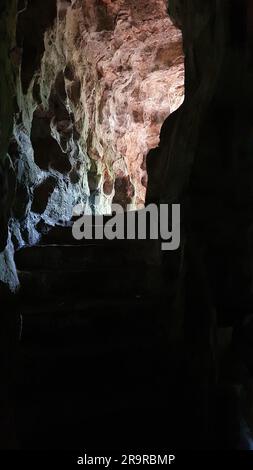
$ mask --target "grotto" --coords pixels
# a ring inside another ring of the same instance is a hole
[[[0,346],[0,450],[48,450],[97,449],[121,451],[144,449],[157,454],[160,449],[210,451],[253,450],[253,91],[253,10],[251,0],[0,0]],[[171,250],[163,249],[161,238],[118,237],[88,239],[73,236],[73,228],[79,218],[75,208],[81,207],[96,232],[96,215],[103,228],[112,222],[114,203],[122,208],[124,221],[130,212],[134,218],[149,205],[180,205],[180,245]]]

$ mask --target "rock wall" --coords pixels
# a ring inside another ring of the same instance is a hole
[[[213,425],[211,408],[219,406],[219,415],[227,427],[218,437],[223,447],[236,448],[238,441],[236,425],[240,419],[241,403],[236,392],[241,389],[252,390],[252,368],[249,349],[247,355],[241,338],[252,323],[252,239],[253,205],[252,192],[253,170],[252,110],[253,98],[251,85],[253,69],[252,55],[253,43],[252,1],[225,0],[217,2],[197,0],[189,1],[171,0],[169,4],[171,18],[183,30],[186,78],[184,104],[166,120],[162,128],[159,148],[151,151],[147,159],[149,179],[147,201],[181,203],[181,217],[182,237],[181,250],[178,255],[166,253],[164,260],[169,279],[178,279],[175,315],[172,337],[184,338],[186,352],[187,373],[191,380],[192,397],[189,389],[189,401],[193,408],[197,395],[203,416],[201,442]],[[220,336],[225,335],[227,330],[231,332],[221,368],[218,345]],[[252,416],[247,415],[247,420],[252,425]],[[252,399],[247,392],[248,406]],[[229,417],[231,426],[226,421]]]
[[[166,117],[182,103],[184,91],[184,73],[181,32],[173,25],[166,12],[166,0],[157,0],[150,6],[145,2],[119,1],[80,1],[68,2],[59,0],[57,4],[57,19],[54,25],[45,35],[45,50],[39,74],[32,85],[36,99],[32,128],[32,140],[35,162],[44,171],[56,171],[70,180],[69,196],[76,184],[84,203],[93,208],[95,195],[97,197],[96,210],[104,213],[109,212],[112,200],[123,205],[132,204],[133,209],[144,205],[147,180],[145,159],[149,149],[158,146],[161,125]],[[35,140],[42,127],[42,121],[44,145],[40,139],[36,146]],[[43,145],[52,149],[48,155],[43,154]]]
[[[12,134],[14,109],[13,104],[13,98],[15,94],[15,71],[12,61],[11,52],[15,44],[16,18],[16,0],[2,0],[0,10],[0,67],[1,71],[0,90],[0,281],[8,282],[13,290],[17,286],[18,282],[14,264],[12,258],[13,246],[9,233],[8,224],[11,213],[11,208],[14,200],[15,192],[15,175],[13,166],[7,152],[8,148],[9,140]]]
[[[222,448],[236,448],[238,441],[235,428],[242,412],[241,402],[236,395],[239,389],[245,391],[244,418],[252,429],[252,213],[253,142],[252,131],[253,22],[251,0],[169,0],[170,20],[166,13],[166,1],[143,2],[102,0],[42,1],[18,1],[19,15],[15,15],[16,1],[2,1],[0,9],[0,61],[2,78],[0,82],[0,279],[14,288],[17,282],[12,257],[14,246],[34,243],[48,226],[69,220],[73,205],[82,201],[89,210],[108,211],[112,200],[137,207],[143,206],[147,184],[146,153],[158,144],[161,125],[160,146],[148,153],[148,201],[181,202],[182,241],[180,251],[164,255],[164,276],[175,288],[175,295],[165,313],[165,324],[170,311],[168,334],[182,363],[182,385],[193,420],[199,419],[199,435],[187,436],[187,443],[208,449],[211,429],[219,428],[213,421],[212,410],[224,417],[219,436],[212,436],[213,443],[222,442]],[[183,57],[179,27],[183,33],[186,75],[184,104],[178,109],[183,100]],[[94,208],[95,195],[100,199]]]
[[[166,1],[160,0],[152,2],[152,6],[146,2],[118,1],[92,1],[87,2],[77,1],[72,3],[71,9],[65,2],[59,3],[58,22],[58,29],[54,31],[55,36],[47,39],[46,53],[43,60],[44,83],[50,81],[48,70],[55,70],[55,63],[64,65],[65,88],[83,150],[89,156],[91,163],[88,174],[88,183],[91,192],[98,190],[101,195],[125,204],[130,203],[137,208],[144,205],[147,180],[145,164],[146,155],[149,149],[158,146],[161,124],[169,114],[177,109],[182,102],[184,91],[184,73],[181,32],[173,26],[166,12]],[[51,84],[56,79],[53,73]]]
[[[182,27],[186,65],[185,100],[181,107],[170,117],[166,120],[162,128],[160,146],[148,155],[149,183],[147,201],[182,202],[182,221],[188,237],[190,233],[199,248],[217,250],[216,262],[220,264],[219,255],[224,259],[223,269],[228,277],[226,291],[221,286],[214,296],[219,299],[221,312],[229,314],[240,315],[241,305],[247,301],[240,296],[249,295],[249,280],[250,276],[249,255],[252,219],[252,184],[253,168],[251,154],[253,149],[251,136],[252,120],[250,111],[252,104],[251,82],[252,64],[250,57],[252,50],[252,16],[250,4],[247,0],[239,3],[235,0],[229,3],[225,1],[215,4],[211,2],[179,2],[171,0],[170,5],[172,18]],[[220,268],[213,266],[211,272],[219,278]],[[236,250],[238,257],[229,263],[229,255]],[[233,285],[233,295],[239,295],[235,303],[230,290]],[[211,42],[212,47],[207,55],[205,51]]]
[[[126,209],[128,204],[134,209],[144,206],[147,183],[146,158],[148,151],[158,145],[161,126],[167,116],[179,107],[184,98],[184,70],[181,31],[174,26],[167,13],[167,0],[155,0],[151,5],[144,1],[120,0],[116,1],[102,0],[76,1],[48,0],[22,0],[14,1],[3,7],[2,35],[5,39],[0,53],[5,75],[1,82],[3,102],[1,109],[1,128],[2,181],[1,228],[4,234],[1,241],[2,263],[11,260],[13,250],[25,244],[34,244],[51,225],[70,222],[74,205],[82,203],[87,212],[109,213],[113,202],[119,203]],[[8,270],[2,269],[1,279],[5,282],[7,271],[17,281],[12,265]]]
[[[37,1],[21,3],[18,16],[16,43],[11,50],[11,60],[16,73],[17,92],[13,135],[8,150],[17,180],[17,196],[13,208],[12,233],[15,246],[19,246],[23,243],[33,244],[39,239],[41,231],[52,224],[70,221],[74,205],[82,203],[88,211],[109,213],[112,201],[134,208],[143,207],[147,183],[146,158],[149,149],[158,145],[161,126],[165,118],[182,103],[184,91],[184,72],[181,33],[172,23],[167,14],[165,1],[159,0],[151,7],[142,1],[137,6],[129,0],[115,2],[97,1],[53,2],[47,1],[42,4]]]

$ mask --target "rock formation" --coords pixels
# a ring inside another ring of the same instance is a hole
[[[44,38],[44,52],[39,67],[31,71],[32,55],[25,65],[21,64],[21,76],[19,108],[22,112],[22,125],[16,124],[16,137],[21,147],[20,136],[24,139],[31,138],[31,156],[38,168],[35,184],[39,184],[50,175],[54,175],[56,183],[53,193],[48,193],[49,204],[44,211],[44,218],[52,221],[69,219],[74,203],[82,201],[93,209],[95,196],[97,197],[95,209],[103,213],[109,212],[112,200],[137,208],[144,205],[147,180],[145,159],[149,149],[156,147],[159,142],[160,128],[166,117],[182,103],[184,91],[184,71],[181,33],[172,23],[166,11],[166,1],[157,0],[151,7],[144,2],[119,1],[115,2],[102,1],[76,2],[57,1],[57,17],[51,27],[46,30]],[[26,45],[28,52],[34,47],[34,39],[31,35]],[[29,9],[22,14],[29,16]]]
[[[172,24],[167,12],[167,0],[157,0],[150,5],[143,1],[137,3],[129,0],[50,1],[19,1],[16,12],[16,1],[3,7],[2,27],[5,40],[2,45],[1,59],[6,77],[1,82],[1,96],[5,100],[1,108],[2,141],[1,146],[3,173],[1,214],[3,237],[0,248],[5,249],[9,232],[9,251],[26,244],[32,245],[38,241],[42,232],[56,223],[66,223],[71,219],[73,207],[81,202],[87,212],[109,213],[113,202],[120,203],[125,209],[129,204],[133,209],[143,207],[147,185],[146,156],[148,151],[158,145],[161,126],[167,116],[178,108],[183,101],[184,91],[184,72],[181,31]],[[7,272],[12,273],[13,269],[9,265]],[[11,275],[14,286],[15,272]],[[6,274],[0,278],[6,280]]]
[[[49,226],[69,222],[74,204],[82,202],[88,211],[108,212],[113,201],[136,208],[143,207],[147,185],[147,201],[181,203],[182,242],[180,250],[163,255],[161,274],[165,289],[169,285],[170,295],[162,312],[166,350],[179,366],[175,397],[176,415],[182,416],[181,400],[187,410],[187,431],[183,437],[188,447],[237,449],[241,422],[246,434],[253,425],[252,410],[252,212],[253,143],[252,134],[253,21],[251,0],[169,0],[169,17],[166,12],[166,0],[147,1],[137,0],[57,0],[2,0],[0,8],[0,260],[0,279],[14,290],[18,282],[13,259],[14,250],[23,244],[34,245]],[[4,358],[6,383],[8,379],[10,342],[7,335],[3,334],[0,355]],[[2,319],[11,337],[15,329],[7,313]],[[181,29],[185,59],[185,101],[183,86],[184,77]],[[162,374],[171,376],[165,364]],[[1,298],[5,288],[0,281]],[[178,420],[181,434],[184,423]],[[5,389],[3,403],[9,394]]]
[[[241,411],[237,393],[244,385],[248,389],[252,380],[250,358],[241,352],[233,355],[233,342],[246,323],[250,324],[252,320],[252,185],[253,169],[252,112],[253,98],[251,86],[253,69],[252,56],[253,37],[252,4],[251,0],[217,2],[197,0],[190,2],[171,0],[169,4],[171,16],[176,24],[182,28],[184,43],[186,77],[184,104],[166,120],[162,128],[159,148],[151,151],[147,159],[149,179],[147,201],[181,203],[181,219],[182,237],[181,252],[173,268],[173,256],[167,254],[165,263],[172,279],[178,277],[178,269],[181,264],[181,281],[178,286],[179,305],[182,298],[182,282],[184,286],[184,307],[175,311],[175,326],[181,336],[183,323],[189,358],[189,375],[202,395],[200,407],[207,412],[211,423],[210,403],[220,407],[220,416],[225,415],[233,416],[233,426],[226,432],[228,441],[222,445],[236,446],[236,437],[232,430]],[[234,337],[227,347],[222,371],[217,356],[217,335],[225,336],[230,327]],[[210,392],[215,383],[216,395]],[[242,338],[240,332],[240,350],[242,347]],[[233,402],[232,408],[228,410],[228,404]],[[248,414],[248,424],[252,417]]]

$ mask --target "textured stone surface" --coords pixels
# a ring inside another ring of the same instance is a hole
[[[9,164],[16,179],[7,179],[6,163],[3,170],[5,198],[8,194],[2,226],[4,231],[3,249],[7,239],[8,218],[12,217],[11,226],[12,238],[16,247],[27,243],[32,244],[38,241],[42,230],[49,226],[71,220],[73,206],[82,202],[88,212],[109,213],[112,201],[134,208],[143,207],[147,185],[146,156],[150,148],[156,147],[159,141],[160,128],[165,118],[182,103],[184,91],[184,71],[181,32],[171,23],[166,10],[167,4],[166,0],[157,0],[150,5],[143,1],[136,3],[129,0],[109,1],[44,1],[35,0],[34,2],[24,2],[19,8],[16,37],[8,57],[6,73],[13,73],[12,87],[16,76],[16,100],[12,99],[9,91],[9,110],[3,109],[10,121],[5,140],[5,153],[10,133],[12,116],[14,116],[14,130],[9,146]],[[16,186],[16,196],[13,203],[10,186],[13,192]],[[48,187],[48,181],[54,181],[53,186]]]
[[[15,93],[15,66],[12,61],[12,51],[15,44],[16,14],[16,2],[13,0],[8,1],[2,0],[0,8],[0,67],[1,71],[0,88],[0,280],[10,284],[13,290],[17,285],[17,277],[15,271],[15,267],[11,259],[13,254],[10,248],[10,242],[7,244],[9,238],[8,229],[8,224],[11,213],[11,208],[13,203],[15,191],[15,178],[13,166],[7,154],[8,146],[12,131],[13,125],[13,116],[14,110],[13,101],[13,97]]]
[[[216,369],[218,362],[216,344],[217,326],[232,327],[234,336],[240,324],[252,311],[253,304],[252,291],[252,239],[253,207],[252,188],[253,172],[252,107],[253,103],[252,86],[253,64],[251,59],[253,43],[252,1],[248,0],[228,2],[224,0],[218,2],[197,0],[182,2],[178,0],[170,0],[170,14],[183,31],[186,72],[186,90],[184,103],[176,113],[164,122],[159,149],[152,151],[147,160],[149,180],[147,201],[181,202],[182,245],[181,262],[185,296],[185,302],[180,323],[180,311],[176,311],[175,325],[184,325],[187,339],[190,375],[194,384],[215,383],[217,396],[213,397],[210,387],[203,392],[200,404],[205,410],[205,401],[214,400],[221,416],[230,401],[229,415],[236,423],[240,406],[233,385],[240,384],[241,390],[248,385],[248,360],[238,347],[236,357],[230,353],[231,343],[227,349],[224,370]],[[238,445],[235,430],[232,426],[223,445],[234,448]],[[173,267],[173,255],[168,253],[166,261],[167,269]],[[170,276],[176,278],[179,265],[179,258],[174,271]],[[251,418],[245,411],[246,421],[252,426]],[[182,284],[179,284],[179,298],[182,299]],[[213,417],[207,407],[210,423]],[[228,384],[226,391],[222,389],[224,382]]]
[[[152,7],[143,2],[120,1],[112,2],[91,0],[87,2],[79,1],[70,3],[58,1],[57,23],[45,34],[45,49],[40,73],[32,85],[37,107],[33,117],[32,136],[35,162],[44,170],[53,169],[69,175],[72,182],[84,190],[79,192],[83,200],[88,199],[89,206],[95,194],[99,198],[98,211],[108,212],[113,196],[118,202],[122,192],[122,203],[131,203],[134,208],[144,204],[147,181],[145,159],[148,150],[158,145],[160,129],[165,118],[182,103],[184,90],[184,73],[181,32],[172,25],[166,11],[166,1],[154,1]],[[36,126],[42,134],[35,142]],[[128,185],[122,184],[119,192],[120,181],[129,181]],[[53,144],[52,137],[58,142],[60,149]],[[47,147],[52,150],[45,156]]]
[[[163,280],[172,290],[165,309],[151,306],[152,328],[159,315],[165,340],[163,352],[169,351],[163,366],[151,356],[147,363],[148,373],[144,388],[150,383],[150,363],[169,379],[168,390],[175,388],[175,394],[169,395],[164,387],[165,400],[176,416],[175,426],[167,419],[168,435],[175,436],[175,427],[179,427],[179,446],[231,449],[238,448],[239,422],[246,422],[245,429],[252,428],[252,245],[252,155],[253,151],[252,128],[253,25],[251,0],[191,0],[170,0],[169,9],[174,22],[183,32],[186,61],[186,97],[182,106],[163,123],[159,149],[151,151],[148,158],[148,201],[181,202],[182,216],[182,249],[163,257]],[[5,20],[0,19],[0,51],[1,73],[0,91],[1,147],[0,178],[1,279],[13,286],[17,282],[13,261],[13,245],[34,244],[46,226],[70,219],[72,206],[81,199],[91,208],[96,194],[100,197],[99,211],[109,210],[112,199],[125,204],[141,205],[147,184],[145,153],[158,142],[159,126],[175,104],[172,98],[182,99],[180,86],[175,92],[169,78],[167,90],[173,90],[165,107],[163,86],[157,87],[161,76],[165,81],[173,72],[176,86],[182,78],[182,64],[173,65],[178,59],[170,54],[180,46],[180,35],[165,15],[164,2],[120,1],[59,1],[56,23],[56,3],[50,0],[18,1],[20,8],[27,7],[19,16],[16,46],[14,39],[14,2],[1,1],[0,14],[5,11]],[[232,330],[227,344],[217,345],[217,332],[219,328]],[[103,277],[91,279],[95,297]],[[16,103],[13,99],[13,70],[17,74]],[[11,134],[13,112],[16,120],[7,158],[8,141]],[[85,281],[80,277],[80,294],[85,301]],[[62,408],[58,401],[49,410],[59,407],[59,422],[62,423]],[[146,311],[140,326],[142,338],[147,319]],[[63,375],[65,382],[71,383],[63,360]],[[9,353],[4,332],[2,346],[4,354]],[[176,48],[162,49],[168,38]],[[13,169],[17,179],[15,201],[12,194],[15,186]],[[58,284],[68,286],[69,275]],[[105,278],[109,297],[110,274]],[[97,369],[91,360],[90,365],[98,379]],[[8,410],[5,396],[1,412]],[[154,395],[148,398],[148,411],[154,399]],[[177,370],[178,376],[171,372],[170,362]],[[161,429],[161,419],[151,430]],[[133,315],[139,322],[140,314],[138,309]],[[130,329],[130,338],[136,327],[135,322]],[[35,364],[36,374],[40,375],[40,368]],[[58,182],[53,190],[52,177]],[[186,418],[183,427],[179,416]],[[48,402],[42,401],[48,413]],[[49,433],[46,419],[45,434]],[[126,314],[133,313],[131,305]],[[6,371],[10,366],[5,358]],[[119,283],[125,278],[118,275]],[[166,23],[170,29],[162,30]],[[151,281],[150,292],[155,288]],[[150,426],[150,414],[146,413]]]
[[[161,124],[169,114],[177,109],[182,102],[184,91],[184,73],[181,32],[173,26],[166,12],[166,1],[161,0],[155,1],[151,5],[146,2],[118,1],[90,1],[85,2],[81,1],[72,2],[71,6],[66,2],[58,2],[58,27],[46,36],[46,50],[43,60],[41,84],[42,100],[46,107],[48,93],[54,86],[56,69],[64,71],[64,83],[69,107],[74,116],[75,123],[83,150],[92,161],[93,171],[101,176],[96,189],[92,183],[89,190],[99,189],[102,193],[105,186],[105,196],[110,197],[109,188],[113,191],[111,182],[117,180],[115,189],[117,194],[118,181],[129,179],[132,188],[131,192],[126,186],[125,197],[135,208],[144,204],[146,187],[146,177],[145,158],[149,149],[158,146]],[[63,83],[62,84],[62,98],[66,101]]]
[[[15,291],[17,287],[19,284],[18,276],[16,271],[16,267],[14,261],[14,248],[12,243],[10,237],[9,238],[7,244],[5,248],[0,254],[0,281],[9,286],[12,291]]]

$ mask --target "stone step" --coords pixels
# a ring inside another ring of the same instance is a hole
[[[59,344],[67,347],[73,345],[81,344],[81,346],[85,344],[96,343],[112,344],[127,341],[129,345],[139,343],[147,338],[151,341],[156,338],[162,339],[163,335],[163,323],[166,319],[162,319],[157,313],[157,318],[151,317],[148,311],[141,314],[134,310],[128,315],[122,315],[120,311],[113,315],[108,315],[89,317],[79,315],[67,316],[54,316],[52,319],[47,316],[22,316],[22,342],[28,343],[32,346],[41,345],[53,346]]]
[[[82,299],[71,302],[71,298],[62,302],[42,302],[37,306],[32,304],[21,305],[18,312],[27,323],[35,326],[39,324],[41,328],[45,327],[56,328],[67,328],[97,324],[102,325],[106,325],[111,323],[116,326],[122,322],[132,322],[137,328],[139,323],[143,323],[148,326],[159,321],[164,317],[168,318],[168,313],[164,308],[164,301],[169,299],[157,297],[144,297],[123,298],[87,299]]]
[[[156,389],[152,390],[152,397],[154,401],[150,402],[150,391],[148,396],[145,392],[146,383],[139,391],[136,387],[130,392],[128,387],[128,389],[119,393],[118,389],[111,390],[111,389],[100,388],[100,393],[96,395],[87,391],[85,396],[83,390],[65,390],[60,394],[56,392],[33,390],[33,396],[29,399],[26,393],[22,393],[22,388],[18,388],[19,395],[16,399],[22,400],[24,408],[22,411],[29,410],[28,415],[33,417],[35,413],[31,413],[30,408],[33,408],[43,421],[43,417],[50,416],[52,422],[57,425],[67,419],[72,426],[78,422],[78,414],[82,419],[89,417],[96,417],[100,415],[105,415],[114,411],[127,410],[130,404],[132,408],[135,403],[135,409],[140,412],[144,408],[150,412],[154,408],[161,411],[166,402],[165,391],[162,397],[163,401],[161,404],[161,393]],[[47,396],[47,400],[45,402],[45,396]]]
[[[122,266],[121,269],[117,268],[104,268],[100,269],[91,267],[81,271],[55,271],[49,270],[27,271],[18,271],[21,288],[20,286],[19,297],[25,299],[29,296],[33,300],[44,299],[47,295],[50,299],[55,298],[61,298],[72,295],[74,300],[76,298],[111,298],[112,296],[121,297],[125,297],[129,295],[134,298],[150,291],[158,293],[162,291],[162,287],[161,274],[159,269],[153,268],[151,270],[143,268],[139,269]]]
[[[112,299],[88,300],[84,299],[72,305],[70,297],[65,304],[45,302],[41,303],[39,311],[34,311],[34,306],[30,305],[22,308],[22,330],[19,355],[21,362],[19,369],[24,371],[24,382],[30,384],[39,382],[42,376],[46,388],[51,382],[55,384],[69,382],[73,386],[75,375],[84,368],[91,376],[94,371],[102,377],[106,372],[108,384],[114,377],[117,382],[121,374],[121,370],[125,368],[135,381],[142,376],[142,380],[149,380],[154,366],[157,374],[162,361],[166,370],[168,363],[165,353],[167,349],[166,323],[168,319],[168,312],[164,310],[162,299],[154,297],[143,297],[131,299],[128,297]],[[46,381],[51,374],[53,376],[46,386]]]
[[[134,266],[134,268],[145,265],[146,261],[140,246],[133,246],[128,250],[126,244],[94,244],[87,245],[40,245],[23,248],[16,252],[15,259],[17,269],[21,271],[46,270],[66,270],[81,271],[84,269],[94,269],[95,265],[100,269],[107,268],[129,266]]]
[[[54,343],[47,338],[32,344],[27,341],[21,342],[19,354],[18,375],[18,383],[46,389],[77,389],[82,386],[87,394],[88,391],[95,393],[103,386],[110,390],[117,387],[123,390],[130,390],[137,385],[141,386],[164,380],[164,377],[168,377],[167,371],[172,372],[175,368],[175,359],[172,354],[168,355],[165,345],[165,338],[160,338],[155,331],[141,334],[136,334],[131,338],[127,335],[112,335],[102,338],[98,335],[90,334],[90,338],[84,337],[82,343],[78,341],[70,343],[70,338],[66,339],[65,343],[55,339]]]
[[[167,358],[166,313],[154,309],[150,310],[138,309],[136,305],[130,312],[104,312],[88,318],[81,314],[63,316],[58,314],[54,315],[55,322],[48,316],[40,316],[24,315],[23,317],[19,356],[21,362],[18,369],[23,372],[24,383],[44,383],[46,387],[53,383],[55,387],[58,383],[74,386],[75,378],[80,371],[84,370],[94,382],[98,379],[109,383],[125,379],[124,375],[131,376],[134,381],[150,381],[152,373],[159,374],[159,369],[163,363],[163,372],[167,369],[169,362]]]
[[[136,377],[149,377],[153,367],[154,358],[158,358],[159,345],[155,338],[145,336],[145,338],[136,338],[129,341],[128,338],[122,339],[108,338],[107,341],[100,341],[96,338],[92,341],[80,343],[75,345],[65,344],[47,344],[46,340],[42,346],[40,342],[35,346],[27,345],[23,346],[19,354],[19,364],[23,362],[25,366],[23,370],[26,377],[33,376],[38,376],[42,382],[51,376],[53,381],[57,377],[56,383],[60,380],[64,382],[71,380],[73,386],[74,377],[78,375],[78,371],[84,371],[94,378],[92,382],[107,379],[118,381],[119,377],[124,378],[123,373],[124,370]]]
[[[168,302],[169,296],[169,290],[161,296],[151,295],[148,293],[145,295],[137,295],[132,297],[126,296],[127,297],[118,296],[103,298],[86,298],[82,296],[64,295],[60,298],[54,299],[44,299],[39,304],[33,301],[29,302],[29,297],[19,305],[19,313],[27,317],[40,317],[45,319],[45,321],[57,321],[57,318],[65,317],[75,320],[75,317],[84,321],[88,320],[101,321],[105,318],[119,318],[123,316],[133,316],[131,312],[148,312],[156,317],[163,308],[164,301]]]
[[[160,245],[159,240],[150,240],[147,231],[147,239],[145,240],[138,239],[137,234],[135,239],[128,239],[125,233],[125,239],[119,239],[109,240],[103,236],[103,239],[95,239],[95,232],[92,239],[88,239],[84,238],[80,240],[76,240],[73,235],[72,230],[72,225],[64,226],[57,225],[59,226],[52,227],[48,233],[43,236],[40,242],[41,245],[57,245],[61,244],[66,245],[93,245],[100,246],[98,245],[109,246],[121,246],[125,249],[134,249],[136,246],[138,250],[144,250],[148,247],[149,251],[151,246],[154,251],[159,251]]]
[[[169,431],[165,433],[161,423],[168,422],[173,429],[173,434],[169,436],[170,445],[174,444],[179,405],[175,408],[175,403],[179,403],[179,396],[172,388],[160,390],[154,384],[152,389],[144,383],[144,387],[134,387],[130,394],[129,389],[125,392],[116,388],[113,393],[102,382],[99,387],[100,395],[91,393],[84,394],[84,390],[68,391],[33,390],[30,394],[18,387],[16,391],[17,409],[17,434],[23,448],[40,450],[51,449],[68,449],[73,455],[73,449],[83,449],[85,442],[85,448],[94,448],[94,441],[99,449],[109,449],[113,448],[122,453],[122,443],[125,448],[139,449],[141,445],[144,449],[162,448],[166,449]]]
[[[131,336],[127,333],[117,336],[112,333],[103,335],[94,333],[90,328],[86,330],[80,329],[82,331],[70,331],[68,336],[65,331],[41,331],[38,335],[38,329],[25,327],[23,335],[20,343],[25,353],[33,358],[38,357],[45,359],[68,358],[80,358],[86,358],[86,359],[103,356],[106,354],[114,353],[118,354],[128,351],[126,350],[139,352],[143,349],[150,349],[155,343],[158,347],[160,338],[157,333],[147,332],[142,336],[136,333]]]
[[[47,304],[34,314],[34,307],[28,306],[20,310],[22,317],[22,328],[20,336],[22,347],[30,349],[34,352],[40,349],[47,355],[49,350],[53,354],[58,350],[67,357],[72,354],[76,356],[90,353],[97,354],[112,350],[116,353],[128,348],[130,352],[133,348],[150,347],[155,341],[157,350],[160,345],[167,344],[166,329],[169,319],[168,312],[164,310],[162,300],[153,298],[127,300],[123,299],[115,301],[108,299],[95,302],[75,304],[72,309],[70,305],[59,306],[57,310],[47,309]]]
[[[122,299],[122,306],[111,303],[106,305],[102,303],[93,306],[91,310],[60,312],[47,311],[34,314],[29,311],[22,315],[22,327],[20,347],[26,362],[38,361],[40,365],[39,370],[45,362],[59,361],[67,364],[73,360],[80,365],[80,361],[86,363],[101,358],[108,358],[108,364],[114,361],[114,356],[125,355],[125,361],[133,357],[137,360],[138,356],[145,350],[145,358],[151,355],[150,364],[159,351],[167,349],[168,339],[166,335],[168,318],[167,312],[158,303],[145,302],[135,301],[124,304],[124,299]]]

